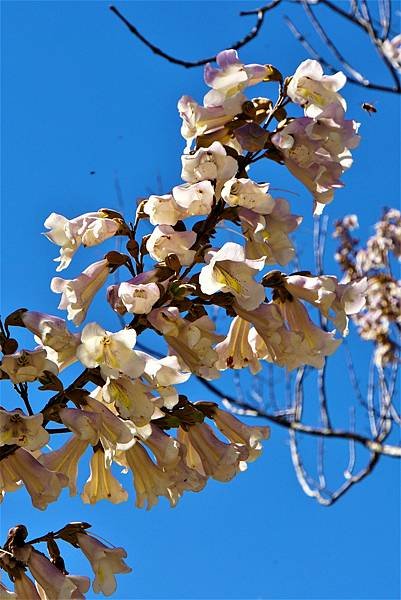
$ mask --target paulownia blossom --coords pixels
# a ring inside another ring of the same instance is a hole
[[[344,111],[341,105],[329,104],[316,120],[308,117],[292,120],[272,136],[272,141],[282,153],[286,165],[292,174],[299,179],[312,193],[314,200],[314,213],[319,215],[323,211],[324,205],[330,203],[333,199],[335,189],[343,187],[340,177],[352,164],[352,156],[350,150],[354,148],[359,144],[360,138],[357,134],[359,124],[354,121],[344,120]]]
[[[58,373],[57,365],[52,361],[47,358],[46,350],[40,348],[32,351],[26,350],[3,356],[0,366],[0,377],[2,372],[6,374],[15,385],[22,382],[32,382],[40,378],[47,371],[54,374]]]
[[[233,294],[240,306],[248,310],[252,310],[258,307],[262,303],[265,298],[265,291],[262,285],[255,282],[253,276],[264,267],[264,260],[250,260],[245,257],[244,248],[237,243],[227,242],[220,250],[211,250],[206,254],[205,259],[208,264],[202,268],[199,277],[199,283],[203,293],[211,295],[220,291]]]
[[[87,533],[77,533],[77,540],[80,548],[90,562],[95,575],[95,579],[93,583],[93,590],[96,594],[101,592],[105,595],[109,596],[115,592],[116,588],[115,574],[131,572],[131,568],[127,566],[123,559],[128,555],[123,548],[109,548],[103,543]]]
[[[48,239],[60,247],[60,257],[54,260],[60,263],[56,270],[61,271],[68,267],[75,253],[81,245],[88,247],[97,245],[116,234],[119,228],[119,224],[114,220],[107,217],[109,212],[107,208],[96,212],[88,213],[79,216],[71,220],[59,214],[53,213],[47,218],[44,224],[50,231],[45,234]]]
[[[304,109],[306,116],[314,118],[319,116],[326,107],[331,104],[339,104],[346,111],[346,102],[337,92],[346,84],[346,77],[342,72],[338,72],[333,75],[324,75],[322,67],[316,60],[308,59],[301,63],[292,77],[290,82],[287,87],[287,93],[293,102],[301,105]]]
[[[173,186],[167,194],[153,195],[140,203],[135,216],[126,222],[118,212],[107,209],[69,219],[54,213],[46,220],[47,237],[61,248],[57,272],[67,267],[80,246],[95,246],[115,235],[127,238],[121,246],[90,266],[74,279],[53,278],[50,289],[62,295],[59,307],[76,326],[83,324],[94,298],[115,270],[117,279],[106,291],[107,301],[120,320],[129,317],[121,330],[113,333],[98,323],[87,323],[79,333],[70,333],[63,318],[19,308],[0,325],[0,341],[3,351],[0,379],[15,387],[30,414],[28,384],[37,380],[51,395],[39,412],[28,416],[20,409],[0,409],[0,450],[6,455],[0,462],[0,496],[25,486],[35,508],[43,510],[58,498],[64,486],[90,506],[104,499],[115,504],[128,500],[128,493],[117,478],[116,466],[132,473],[136,507],[153,507],[162,495],[174,507],[186,491],[201,492],[210,478],[227,483],[260,455],[262,443],[269,435],[268,427],[246,425],[214,404],[186,397],[178,387],[193,375],[209,380],[219,377],[222,370],[247,368],[257,374],[264,360],[289,370],[308,365],[320,369],[342,341],[334,335],[347,333],[348,314],[353,316],[366,339],[386,339],[377,347],[376,364],[385,365],[395,353],[388,339],[389,325],[399,322],[399,292],[394,281],[379,276],[377,270],[388,264],[390,250],[396,258],[401,255],[399,212],[384,217],[367,249],[348,261],[351,251],[346,247],[347,278],[340,282],[333,276],[298,273],[287,275],[281,271],[259,274],[267,264],[287,265],[296,255],[291,235],[303,218],[293,213],[287,200],[270,196],[270,184],[251,180],[249,171],[255,161],[271,159],[286,166],[313,194],[316,214],[330,201],[344,171],[352,165],[351,150],[359,144],[358,124],[345,118],[345,101],[338,93],[346,81],[342,73],[326,76],[317,61],[304,61],[291,78],[286,78],[272,65],[243,64],[233,49],[217,54],[217,68],[206,64],[205,81],[210,88],[202,106],[186,95],[179,102],[183,136],[189,142],[181,159],[183,184]],[[16,597],[28,600],[83,599],[89,585],[88,579],[67,575],[51,532],[47,536],[50,561],[30,544],[9,545],[18,563],[14,576]],[[82,549],[96,574],[92,590],[109,595],[115,591],[115,573],[129,573],[123,548],[110,548],[90,535],[78,524],[63,539]],[[244,89],[269,81],[280,82],[277,102],[263,96],[247,100]],[[33,350],[20,350],[9,329],[14,326],[24,326],[41,346]],[[166,343],[168,355],[138,350],[137,337],[145,332]],[[309,304],[334,324],[333,332],[317,326],[309,317]],[[82,372],[64,384],[56,375],[79,360]],[[87,459],[90,447],[90,475],[83,487],[79,489],[78,470]],[[52,450],[49,432],[71,433],[64,444]],[[290,101],[303,107],[306,115],[298,119],[290,116]],[[227,320],[216,319],[220,333],[215,332],[215,307],[226,311]],[[235,226],[243,244],[228,241]],[[129,269],[131,280],[120,279],[120,266]],[[366,269],[375,273],[366,280],[358,276]],[[10,593],[1,585],[0,596],[10,597]],[[35,581],[24,573],[28,568]],[[54,420],[59,428],[47,425]]]
[[[132,349],[136,342],[137,333],[132,329],[127,329],[114,333],[105,330],[99,325],[95,323],[90,323],[82,329],[81,339],[81,343],[77,350],[77,356],[81,363],[87,367],[92,368],[99,366],[102,374],[105,377],[118,378],[121,373],[134,377],[138,377],[143,373],[144,367],[144,360]]]
[[[92,264],[88,267],[75,279],[67,280],[57,277],[53,278],[51,282],[51,290],[56,293],[61,293],[62,297],[58,308],[67,310],[67,319],[73,321],[75,325],[80,325],[85,318],[90,305],[95,295],[106,281],[109,274],[109,264],[107,260],[103,259]]]

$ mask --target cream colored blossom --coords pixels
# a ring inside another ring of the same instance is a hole
[[[95,323],[90,323],[84,327],[81,336],[81,343],[77,350],[77,357],[85,367],[93,368],[99,366],[103,377],[118,378],[122,373],[131,377],[137,377],[142,374],[144,367],[144,362],[138,353],[132,350],[136,342],[136,332],[132,329],[125,329],[115,333],[104,330],[101,326]]]
[[[206,315],[191,322],[180,317],[178,309],[171,307],[153,310],[148,316],[149,322],[159,331],[163,334],[171,353],[177,356],[181,369],[196,373],[207,379],[213,379],[220,376],[215,366],[218,356],[212,345],[221,340],[223,336],[218,336],[214,331],[215,325]]]
[[[109,548],[104,544],[90,535],[85,533],[77,533],[77,540],[82,551],[90,562],[95,575],[95,579],[93,583],[93,589],[95,593],[102,593],[107,596],[111,595],[115,592],[116,588],[115,574],[129,573],[133,570],[125,564],[123,559],[127,557],[127,554],[123,548]]]
[[[249,455],[247,448],[243,445],[231,444],[227,444],[221,441],[214,433],[212,428],[205,423],[198,423],[189,427],[187,432],[183,432],[180,428],[179,439],[187,448],[187,453],[186,460],[189,467],[198,470],[202,475],[209,476],[219,481],[226,482],[230,480],[238,473],[246,469],[246,465],[245,461]]]
[[[256,374],[261,370],[261,366],[248,340],[249,332],[251,326],[249,322],[237,316],[231,322],[229,331],[226,338],[221,342],[216,345],[215,349],[218,354],[218,360],[215,367],[220,370],[233,369],[240,369],[249,367],[252,374]]]
[[[76,585],[42,554],[34,549],[33,549],[28,560],[28,567],[34,578],[43,589],[47,598],[53,600],[69,600],[74,598],[73,594],[76,589]]]
[[[305,115],[313,118],[319,116],[324,108],[331,104],[339,104],[346,110],[346,102],[337,92],[346,84],[346,77],[342,72],[338,72],[333,75],[324,75],[322,67],[317,61],[309,59],[301,63],[292,77],[290,82],[287,87],[287,93],[292,101],[304,107]]]
[[[49,437],[48,432],[42,427],[43,417],[41,413],[31,416],[27,416],[19,409],[12,411],[8,411],[0,409],[0,446],[7,444],[16,444],[31,451],[36,450],[47,444]]]
[[[65,320],[55,316],[33,311],[25,311],[20,315],[25,327],[35,334],[35,340],[45,347],[49,359],[56,363],[60,371],[76,361],[76,350],[80,342],[80,333],[74,334],[67,330]]]
[[[21,448],[8,457],[9,465],[23,482],[31,498],[33,506],[41,510],[45,510],[49,503],[53,502],[58,499],[63,487],[68,486],[68,478],[63,474],[50,471],[46,468],[28,452]]]
[[[56,270],[60,271],[68,267],[75,253],[81,245],[86,246],[94,246],[115,235],[119,229],[119,225],[113,219],[107,218],[106,213],[98,210],[97,212],[87,213],[70,220],[59,214],[53,213],[47,218],[44,224],[47,229],[51,230],[44,234],[48,239],[60,247],[60,257],[54,260],[60,263]]]
[[[190,249],[196,239],[196,233],[192,231],[186,231],[180,232],[176,231],[169,225],[161,225],[156,227],[146,242],[146,247],[151,257],[157,261],[163,261],[170,254],[176,254],[181,265],[189,265],[193,262],[195,255],[195,251]]]
[[[194,183],[206,180],[215,181],[218,183],[218,189],[222,187],[223,183],[235,176],[238,168],[237,162],[233,157],[229,156],[221,143],[216,141],[211,144],[208,148],[199,148],[194,154],[184,154],[182,157],[182,171],[181,176],[183,180],[189,183]]]
[[[0,461],[0,502],[1,504],[6,493],[14,491],[18,489],[23,485],[21,480],[19,476],[13,467],[12,461],[9,460],[10,456],[5,458]]]
[[[119,482],[112,474],[110,469],[105,466],[105,458],[103,450],[98,449],[94,452],[91,458],[90,465],[90,475],[84,487],[81,497],[84,503],[89,504],[95,504],[100,500],[104,499],[116,504],[126,501],[128,498],[128,493],[124,490]]]
[[[156,283],[137,284],[133,284],[129,282],[124,282],[119,285],[118,291],[118,295],[127,312],[135,314],[146,314],[150,312],[153,306],[160,299],[160,289]]]
[[[152,398],[151,389],[138,379],[132,380],[126,377],[121,377],[117,379],[112,379],[108,378],[103,390],[103,398],[106,403],[114,403],[117,410],[121,417],[125,419],[131,419],[136,425],[141,426],[146,425],[151,419],[157,407]]]
[[[100,414],[90,411],[72,408],[63,408],[59,410],[59,415],[63,424],[67,426],[77,437],[78,439],[86,442],[92,445],[96,445],[99,440],[101,422],[101,418]]]
[[[51,291],[62,294],[61,300],[58,309],[67,310],[67,319],[72,320],[75,325],[80,325],[85,318],[90,305],[95,295],[106,281],[109,274],[109,264],[107,260],[103,259],[92,264],[88,267],[76,278],[68,281],[58,277],[53,278],[51,282]]]
[[[251,310],[256,308],[262,303],[265,298],[265,291],[262,285],[253,280],[254,275],[263,268],[264,260],[250,260],[246,258],[244,248],[238,244],[230,242],[226,242],[220,250],[210,250],[205,257],[208,263],[201,271],[199,277],[199,283],[203,293],[211,295],[220,291],[233,294],[239,304],[247,310]]]
[[[149,220],[152,225],[158,225],[162,224],[169,225],[175,225],[177,221],[185,218],[186,214],[182,207],[178,206],[175,199],[171,194],[161,196],[151,195],[146,202],[143,209],[145,213],[149,215]]]
[[[176,203],[181,209],[186,211],[189,216],[193,216],[208,215],[212,209],[214,196],[214,190],[210,181],[201,181],[197,183],[180,185],[173,188],[172,193]]]
[[[269,439],[270,431],[269,427],[263,426],[249,426],[242,422],[233,415],[217,407],[213,411],[213,420],[220,431],[232,442],[238,444],[243,444],[247,447],[249,454],[246,462],[252,462],[258,458],[262,450],[261,440]]]
[[[82,457],[88,446],[89,442],[81,439],[74,435],[59,449],[43,454],[39,457],[39,461],[49,470],[64,474],[68,479],[68,487],[70,492],[70,496],[75,496],[77,493],[78,462]]]
[[[44,375],[45,370],[57,375],[58,371],[57,365],[52,361],[47,358],[46,350],[41,348],[32,351],[26,350],[3,356],[0,366],[1,371],[7,374],[14,384],[25,382],[32,382]]]
[[[13,592],[7,589],[7,587],[3,584],[2,584],[0,580],[0,600],[14,600],[12,599],[18,600],[17,597],[16,593]]]
[[[27,576],[23,570],[21,569],[15,579],[14,584],[14,588],[16,595],[17,600],[41,600],[40,596],[34,584],[31,579]]]
[[[136,501],[135,505],[139,508],[146,506],[148,510],[158,503],[158,496],[165,496],[169,501],[171,506],[176,505],[170,489],[174,480],[174,472],[166,472],[153,462],[144,448],[141,443],[137,443],[125,452],[120,462],[130,469],[133,474],[136,497]]]
[[[274,201],[272,197],[268,192],[270,184],[266,183],[259,184],[249,179],[243,178],[237,179],[233,178],[225,183],[221,192],[221,196],[229,206],[239,206],[250,209],[257,213],[264,214],[270,213],[274,207]]]

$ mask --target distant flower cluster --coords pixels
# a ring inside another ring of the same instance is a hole
[[[308,272],[284,273],[278,269],[266,271],[267,265],[287,266],[296,254],[291,235],[300,225],[303,217],[292,214],[288,200],[271,196],[268,182],[254,182],[248,174],[254,161],[268,158],[284,165],[311,191],[316,214],[332,199],[343,172],[352,165],[351,150],[359,144],[358,124],[345,118],[346,102],[338,92],[346,84],[343,73],[327,76],[316,61],[306,61],[286,80],[273,65],[243,64],[234,49],[219,53],[216,67],[205,66],[205,83],[211,88],[201,105],[187,95],[178,102],[186,148],[182,158],[182,181],[164,195],[152,195],[138,204],[135,219],[127,220],[115,210],[103,209],[70,219],[54,213],[45,220],[48,239],[59,247],[58,273],[69,267],[79,247],[94,247],[118,235],[126,241],[126,252],[110,251],[74,278],[53,277],[50,289],[61,296],[59,308],[66,312],[66,319],[33,310],[19,309],[6,318],[0,334],[3,356],[0,366],[0,377],[18,392],[23,408],[0,409],[0,497],[25,485],[35,508],[43,510],[67,487],[71,495],[78,494],[78,466],[89,461],[90,475],[80,492],[83,503],[94,504],[101,500],[119,504],[129,497],[116,471],[132,474],[137,507],[152,508],[163,495],[174,507],[185,491],[200,492],[210,478],[226,483],[261,454],[261,442],[269,437],[268,427],[247,425],[212,402],[193,402],[176,389],[192,376],[214,381],[224,370],[248,368],[256,374],[264,361],[292,370],[307,364],[320,369],[348,332],[348,316],[356,317],[364,307],[367,289],[366,268],[359,269],[344,283],[329,275],[316,276]],[[8,550],[22,566],[11,572],[17,598],[81,598],[87,587],[25,543]],[[96,574],[93,591],[114,592],[114,573],[127,572],[122,549],[109,550],[83,531],[73,539],[92,563]],[[119,316],[130,319],[124,329],[114,332],[95,322],[85,322],[94,297],[107,284],[107,305]],[[137,338],[145,331],[153,332],[156,341],[163,339],[168,351],[162,359],[138,348]],[[276,102],[264,97],[246,98],[245,89],[266,82],[276,82],[279,92]],[[30,383],[39,382],[41,392],[53,393],[36,415],[29,405]],[[36,348],[22,350],[10,332],[12,327],[23,327],[35,336]],[[236,229],[244,243],[213,241],[222,222]],[[216,332],[209,308],[220,307],[229,319],[226,331]],[[52,450],[50,421],[70,437],[62,446]],[[68,386],[60,380],[61,372],[80,363],[82,373]],[[332,328],[323,328],[312,321],[308,308],[316,309]],[[286,115],[290,101],[303,108],[305,115],[297,118]],[[110,273],[129,271],[130,279],[110,285]],[[150,236],[140,234],[143,220],[154,226]],[[67,328],[67,320],[83,328],[76,333]],[[37,588],[25,574],[26,566],[31,572]]]
[[[396,330],[401,331],[401,280],[397,280],[396,276],[393,271],[394,266],[401,260],[401,211],[392,208],[385,211],[381,219],[375,226],[375,233],[368,240],[365,247],[358,249],[358,241],[353,237],[351,232],[358,227],[358,221],[356,215],[348,215],[336,224],[335,236],[339,241],[336,258],[344,272],[347,281],[359,280],[361,276],[367,278],[366,301],[364,309],[353,315],[352,319],[358,327],[359,333],[362,339],[373,341],[375,345],[375,362],[380,368],[399,361],[399,350],[395,334]]]

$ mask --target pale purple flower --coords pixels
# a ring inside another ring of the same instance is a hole
[[[265,65],[254,64],[244,65],[240,61],[236,50],[229,49],[221,52],[217,55],[216,60],[219,68],[213,68],[209,62],[205,67],[204,74],[205,83],[213,89],[205,96],[204,101],[205,106],[217,106],[222,104],[226,98],[230,98],[236,95],[245,88],[263,81],[267,74],[267,69]]]
[[[132,569],[126,565],[123,559],[127,557],[127,554],[123,548],[109,548],[103,543],[87,533],[77,533],[77,540],[82,551],[90,562],[95,575],[95,579],[93,583],[93,589],[95,593],[102,593],[107,596],[111,595],[115,592],[116,588],[115,574],[125,573],[129,573]]]
[[[287,93],[293,102],[300,105],[304,108],[306,116],[313,118],[319,116],[326,107],[331,104],[339,104],[346,111],[346,102],[337,92],[346,84],[346,77],[342,72],[338,72],[333,75],[324,75],[322,67],[316,60],[307,59],[300,64],[287,87]]]
[[[332,201],[335,189],[343,187],[340,178],[344,171],[352,166],[352,158],[350,150],[354,148],[359,144],[360,138],[357,134],[359,124],[354,121],[344,120],[344,111],[340,105],[331,104],[322,112],[316,120],[308,117],[294,119],[272,136],[272,141],[282,153],[286,165],[292,174],[302,182],[312,193],[315,205],[315,214],[320,214],[326,204]]]
[[[67,310],[67,319],[73,321],[75,325],[80,325],[85,318],[90,305],[95,295],[106,281],[109,274],[109,264],[107,260],[103,259],[92,264],[88,267],[75,279],[67,280],[57,277],[53,278],[51,282],[51,290],[57,293],[61,293],[62,297],[58,309]]]

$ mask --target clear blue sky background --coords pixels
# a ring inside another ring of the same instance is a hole
[[[20,306],[56,313],[59,298],[48,290],[58,249],[40,235],[45,218],[54,210],[70,217],[105,206],[117,208],[115,178],[120,181],[126,215],[131,214],[137,197],[169,190],[180,182],[180,154],[183,147],[176,108],[178,97],[188,93],[200,101],[205,91],[201,70],[184,70],[154,56],[126,31],[104,2],[3,2],[2,276],[2,316]],[[9,496],[1,508],[2,537],[14,523],[27,522],[32,536],[61,526],[68,520],[86,520],[105,538],[127,549],[133,574],[119,577],[117,598],[220,599],[396,599],[400,593],[400,474],[398,462],[384,458],[375,473],[330,510],[319,506],[301,492],[291,466],[286,432],[274,428],[262,458],[228,485],[211,482],[201,494],[187,494],[173,511],[163,499],[150,513],[133,508],[133,498],[118,507],[103,502],[91,508],[63,493],[62,500],[43,513],[33,510],[24,490]],[[399,106],[396,97],[350,86],[346,90],[350,115],[362,122],[363,143],[355,153],[355,166],[344,178],[347,185],[326,212],[334,219],[350,211],[359,213],[362,238],[370,233],[383,205],[397,205],[400,197],[399,170],[400,151]],[[173,54],[192,59],[216,53],[246,33],[253,18],[237,18],[239,10],[255,7],[253,2],[121,2],[117,5],[147,36]],[[261,35],[240,53],[245,62],[272,62],[288,76],[306,56],[282,22],[282,14],[298,15],[305,30],[309,30],[301,11],[287,4],[268,17]],[[300,194],[290,197],[294,212],[306,215],[298,238],[302,251],[302,268],[311,268],[311,201],[307,192],[278,166],[269,164],[257,173],[258,178]],[[369,78],[374,77],[378,65],[374,52],[362,37],[322,11],[337,41]],[[333,395],[344,408],[350,393],[343,362],[339,358]],[[76,275],[104,249],[79,253],[65,277]],[[116,331],[116,320],[98,300],[90,316]],[[69,572],[88,571],[77,550],[66,551]],[[371,118],[359,108],[362,101],[375,102],[379,113]],[[202,387],[192,384],[191,399],[211,399]],[[346,464],[346,451],[337,444],[332,460]],[[17,402],[2,391],[2,404],[12,409]],[[366,363],[367,352],[359,351],[361,369]],[[376,77],[389,83],[386,73]]]

